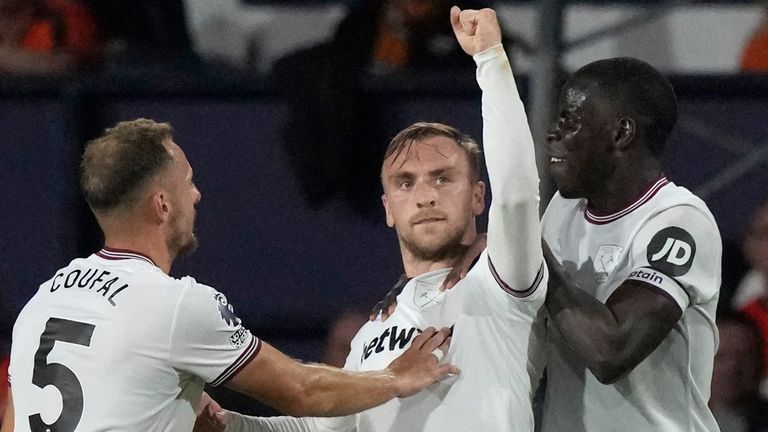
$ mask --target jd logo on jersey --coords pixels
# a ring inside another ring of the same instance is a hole
[[[694,240],[688,232],[678,227],[669,227],[660,231],[654,236],[649,244],[647,251],[647,258],[652,267],[659,270],[669,276],[680,276],[686,274],[691,268],[696,251],[696,245]]]

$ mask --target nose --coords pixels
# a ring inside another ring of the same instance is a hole
[[[198,204],[200,201],[202,197],[202,195],[198,188],[195,188],[196,198],[194,202],[196,204]]]
[[[416,203],[418,208],[434,207],[436,205],[437,197],[437,192],[434,187],[429,186],[431,185],[421,183],[416,185]]]
[[[560,131],[560,126],[559,122],[555,122],[555,123],[551,125],[547,132],[546,136],[546,140],[548,144],[556,143],[562,139],[562,135]]]

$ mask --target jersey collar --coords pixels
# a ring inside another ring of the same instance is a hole
[[[645,191],[642,192],[637,200],[625,208],[623,209],[608,215],[599,215],[590,210],[589,205],[588,204],[585,213],[585,219],[592,224],[601,225],[615,221],[637,209],[647,202],[651,200],[656,193],[669,183],[669,180],[664,176],[662,176],[647,187]]]
[[[155,267],[156,265],[153,260],[147,256],[135,251],[130,250],[110,248],[105,245],[100,251],[96,252],[96,255],[104,259],[111,260],[116,260],[135,259],[147,262]]]

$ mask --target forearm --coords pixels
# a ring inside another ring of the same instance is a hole
[[[602,375],[606,368],[611,368],[612,362],[620,355],[621,339],[621,326],[612,312],[606,305],[571,283],[565,282],[558,285],[550,285],[547,295],[546,305],[550,320],[554,323],[569,347],[575,351],[589,369],[596,375]]]
[[[304,405],[307,409],[302,412],[288,412],[293,415],[305,416],[307,415],[327,417],[345,416],[377,406],[399,396],[397,392],[395,376],[387,370],[367,372],[350,372],[317,364],[303,365],[307,370],[303,385],[303,394],[307,396]]]
[[[489,213],[488,244],[489,255],[500,278],[514,290],[526,290],[534,281],[542,265],[540,244],[541,232],[539,217],[538,173],[536,167],[534,146],[523,104],[519,96],[509,61],[502,47],[496,46],[474,56],[478,67],[477,80],[482,90],[483,138],[484,150],[492,194],[492,201]]]

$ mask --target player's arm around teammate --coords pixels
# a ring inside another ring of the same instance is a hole
[[[459,373],[454,365],[437,365],[437,358],[431,354],[449,340],[449,330],[428,328],[414,340],[412,347],[383,371],[365,372],[351,372],[318,364],[303,364],[289,358],[265,343],[259,355],[240,372],[231,379],[227,387],[255,398],[287,414],[298,416],[343,416],[376,406],[393,398],[411,396],[449,373]]]

